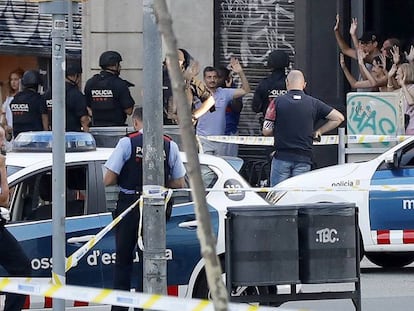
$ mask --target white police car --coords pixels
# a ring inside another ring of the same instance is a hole
[[[269,194],[268,198],[271,203],[279,205],[326,202],[344,202],[355,203],[359,210],[359,225],[362,238],[361,243],[366,257],[376,264],[385,267],[401,267],[414,261],[414,136],[394,147],[372,160],[361,163],[351,163],[323,168],[285,180],[274,187],[275,191]]]
[[[34,278],[50,278],[52,262],[51,238],[52,228],[51,218],[53,205],[51,191],[52,152],[39,152],[39,148],[50,149],[50,132],[38,132],[20,138],[14,151],[7,154],[8,181],[11,191],[11,222],[6,226],[18,240],[31,260]],[[67,134],[68,146],[75,149],[66,152],[66,186],[67,190],[66,219],[66,258],[74,253],[90,235],[94,235],[112,221],[111,212],[115,207],[118,190],[116,186],[105,187],[103,183],[104,163],[112,152],[111,148],[94,148],[94,141],[90,142],[89,134],[73,134]],[[167,223],[167,246],[168,294],[189,297],[207,297],[208,291],[202,258],[196,232],[197,225],[191,193],[182,191],[177,193],[171,218]],[[111,231],[81,259],[77,266],[67,271],[67,284],[112,288],[113,267],[115,256],[113,231]],[[217,237],[217,252],[224,263],[224,218],[227,206],[268,204],[257,193],[249,191],[238,191],[229,193],[220,191],[210,191],[206,196],[214,231]],[[230,188],[245,188],[250,186],[237,172],[233,167],[241,168],[241,159],[234,158],[228,162],[220,158],[201,154],[200,159],[202,177],[205,187],[217,189]],[[29,307],[48,307],[36,305],[32,302]],[[5,275],[5,271],[0,266],[0,275]],[[85,152],[78,152],[80,147]],[[186,156],[182,154],[184,162]]]

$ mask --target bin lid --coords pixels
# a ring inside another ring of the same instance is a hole
[[[333,215],[348,216],[356,215],[357,209],[354,203],[330,203],[325,202],[319,203],[309,204],[298,206],[298,215],[320,215],[331,216]]]
[[[231,218],[231,215],[256,216],[282,215],[294,216],[298,214],[298,210],[296,206],[286,206],[264,205],[253,205],[251,206],[235,206],[227,207],[227,216]]]

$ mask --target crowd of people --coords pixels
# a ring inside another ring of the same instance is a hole
[[[346,78],[353,90],[365,92],[395,92],[399,94],[398,98],[404,113],[404,118],[405,134],[410,135],[414,134],[414,46],[412,42],[403,44],[401,39],[391,36],[381,40],[380,35],[373,31],[365,32],[358,39],[357,35],[358,23],[356,18],[352,19],[349,31],[352,41],[353,48],[346,43],[340,31],[340,16],[337,14],[334,29],[335,38],[341,51],[339,58],[340,65]],[[357,60],[359,72],[358,78],[353,76],[347,66],[345,57]]]

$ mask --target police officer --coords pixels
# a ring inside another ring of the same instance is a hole
[[[2,154],[0,154],[0,207],[0,243],[2,250],[0,253],[0,263],[10,276],[17,277],[29,277],[31,274],[31,268],[30,261],[17,241],[4,225],[11,218],[7,207],[9,198],[9,189],[7,181],[7,176],[5,162],[6,157]],[[12,293],[7,293],[4,307],[4,311],[18,311],[22,309],[24,305],[26,296]],[[5,132],[2,126],[0,128],[0,146],[3,147],[5,142]]]
[[[134,127],[137,131],[126,136],[128,137],[121,138],[110,157],[105,164],[107,170],[104,177],[104,182],[105,186],[118,184],[120,188],[116,209],[113,213],[114,219],[138,199],[139,195],[142,190],[142,173],[143,149],[143,131],[142,108],[135,108],[132,118]],[[115,227],[116,251],[116,257],[114,279],[114,289],[130,290],[131,286],[131,278],[133,259],[133,254],[137,241],[137,234],[139,218],[139,208],[134,208],[127,217],[123,218],[119,224]],[[185,174],[185,169],[180,156],[177,144],[168,137],[164,136],[164,156],[165,186],[172,188],[181,188],[185,186],[184,176]],[[142,269],[139,281],[138,290],[142,291]],[[111,310],[127,310],[126,307],[113,306]]]
[[[21,82],[22,82],[23,90],[16,94],[10,105],[13,116],[13,134],[15,138],[20,132],[29,131],[40,131],[44,130],[47,131],[49,127],[48,113],[45,99],[36,91],[41,81],[39,72],[35,70],[28,70],[23,75]]]
[[[88,112],[85,97],[79,89],[79,84],[81,79],[82,69],[80,63],[76,61],[71,61],[66,63],[65,81],[66,95],[65,99],[66,117],[66,131],[73,131],[78,132],[83,131],[88,132],[89,130],[90,117]],[[45,96],[48,109],[49,121],[52,121],[52,95],[49,91]]]
[[[129,89],[133,84],[119,77],[121,67],[120,63],[122,59],[121,55],[115,51],[107,51],[102,53],[99,59],[99,66],[103,69],[100,73],[95,75],[86,82],[84,93],[87,101],[87,106],[91,108],[92,112],[92,124],[95,126],[120,126],[125,125],[127,115],[131,115],[135,103],[130,93]]]
[[[289,58],[287,54],[283,51],[279,50],[274,50],[269,54],[268,58],[268,62],[267,66],[272,70],[272,73],[267,77],[260,81],[257,87],[256,87],[252,102],[252,108],[254,112],[258,113],[262,112],[264,114],[260,118],[260,124],[262,124],[264,119],[263,118],[266,112],[269,102],[276,97],[287,93],[285,81],[286,77],[286,69],[289,65]]]

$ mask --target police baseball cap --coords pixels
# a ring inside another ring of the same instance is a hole
[[[364,32],[360,38],[359,37],[359,41],[363,43],[378,42],[379,38],[377,34],[374,32]]]

